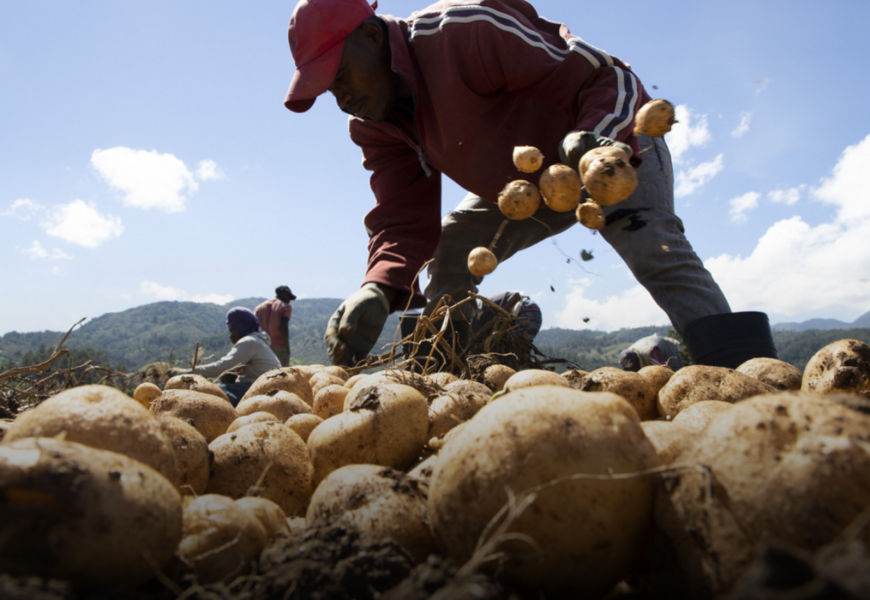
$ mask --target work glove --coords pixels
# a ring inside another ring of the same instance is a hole
[[[623,149],[629,157],[633,154],[630,146],[621,142],[586,131],[574,131],[564,137],[559,147],[559,155],[562,163],[578,171],[580,158],[588,151],[594,148],[605,146],[614,146]]]
[[[171,378],[180,375],[185,374],[189,374],[190,370],[178,368],[171,368],[164,373]]]
[[[329,320],[324,337],[329,357],[335,365],[352,366],[366,357],[376,342],[384,326],[389,313],[389,304],[385,294],[376,283],[367,283],[348,299],[343,302]]]

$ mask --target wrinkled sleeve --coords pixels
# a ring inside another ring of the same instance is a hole
[[[206,377],[215,377],[233,368],[246,364],[251,358],[250,348],[243,344],[236,344],[224,357],[214,362],[203,365],[198,365],[192,372]]]
[[[363,219],[369,236],[367,270],[364,283],[372,282],[388,286],[398,291],[390,311],[403,310],[411,299],[411,308],[425,307],[425,299],[420,290],[418,275],[424,263],[432,257],[440,239],[441,221],[440,217],[441,173],[427,165],[429,173],[425,171],[418,155],[405,140],[384,133],[362,121],[353,118],[350,125],[351,138],[363,150],[363,167],[372,172],[370,183],[377,204]]]

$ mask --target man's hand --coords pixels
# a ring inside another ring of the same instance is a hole
[[[329,320],[324,338],[329,356],[335,365],[352,366],[366,357],[380,335],[389,313],[389,302],[383,290],[376,283],[367,283],[348,299],[344,301]]]
[[[190,371],[185,369],[177,368],[172,368],[164,372],[169,378],[184,374],[188,374]]]
[[[594,148],[605,146],[615,146],[623,149],[629,157],[632,155],[631,147],[623,143],[609,138],[603,137],[591,132],[583,131],[576,131],[570,133],[563,138],[559,148],[559,155],[562,163],[578,171],[580,158],[588,151]]]

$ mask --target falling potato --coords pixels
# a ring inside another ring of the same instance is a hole
[[[518,170],[527,173],[532,173],[540,169],[542,165],[544,157],[540,150],[532,146],[516,146],[513,151],[513,161]]]
[[[510,219],[515,220],[522,220],[531,217],[537,210],[540,204],[541,197],[537,187],[533,184],[524,180],[516,180],[507,184],[503,190],[499,193],[498,200],[498,204],[499,208],[504,215]]]
[[[582,182],[591,198],[601,205],[608,206],[621,202],[633,193],[637,186],[637,176],[634,168],[629,162],[629,157],[623,149],[613,146],[602,146],[586,152],[580,160],[579,167]]]
[[[576,213],[577,220],[583,225],[588,228],[597,230],[603,228],[606,223],[606,219],[602,208],[598,203],[590,200],[577,206]]]
[[[643,105],[636,115],[634,134],[645,134],[650,137],[662,137],[671,130],[673,124],[677,123],[673,106],[669,101],[662,99],[655,99]]]
[[[582,190],[582,185],[579,175],[574,169],[562,164],[553,164],[544,171],[539,180],[539,190],[546,205],[551,209],[557,212],[566,212],[574,210],[580,202]]]
[[[477,247],[470,252],[468,258],[468,267],[470,272],[475,276],[482,277],[491,273],[494,271],[498,263],[497,259],[492,251],[484,247]]]

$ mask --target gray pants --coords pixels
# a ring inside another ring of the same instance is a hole
[[[600,231],[603,237],[618,253],[638,280],[668,316],[677,331],[682,333],[686,325],[701,317],[731,312],[727,300],[686,239],[682,222],[674,213],[673,171],[669,152],[663,139],[639,136],[643,162],[638,171],[638,188],[628,199],[614,206],[604,207],[607,223]],[[472,276],[467,267],[467,254],[477,246],[488,247],[503,223],[504,228],[493,250],[500,264],[518,252],[578,224],[574,212],[558,213],[545,207],[538,210],[532,219],[517,221],[507,220],[495,205],[471,193],[442,222],[441,238],[432,263],[428,266],[429,282],[424,293],[431,309],[442,295],[449,294],[455,302],[467,296],[468,291],[476,292],[483,278]]]

